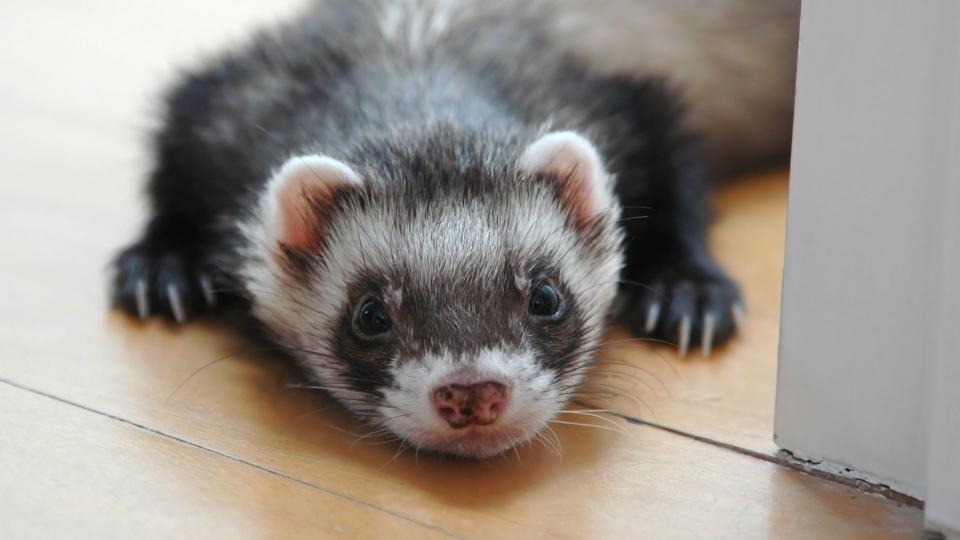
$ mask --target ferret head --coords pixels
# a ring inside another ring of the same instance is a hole
[[[478,142],[468,152],[440,141],[423,141],[429,151],[406,151],[407,144],[358,154],[353,161],[315,154],[291,157],[275,174],[261,200],[257,221],[247,228],[255,242],[244,272],[257,316],[306,368],[316,385],[327,389],[353,412],[420,448],[467,457],[487,458],[533,438],[576,392],[600,337],[621,267],[619,209],[611,190],[611,181],[593,144],[574,132],[552,132],[530,142],[518,142],[513,150],[488,150]]]

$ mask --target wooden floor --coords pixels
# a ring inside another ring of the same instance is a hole
[[[176,64],[241,32],[251,21],[271,17],[283,2],[155,2],[122,11],[117,2],[8,2],[0,6],[2,84],[0,250],[0,538],[152,537],[245,538],[275,537],[504,538],[912,538],[921,529],[921,511],[776,465],[759,457],[771,455],[779,298],[786,188],[783,172],[749,179],[724,190],[719,197],[720,217],[713,231],[715,251],[746,289],[748,314],[745,336],[712,358],[677,359],[670,351],[627,343],[607,355],[611,363],[593,380],[616,387],[618,398],[582,406],[615,410],[594,422],[605,429],[564,426],[552,448],[536,446],[486,462],[438,460],[359,440],[366,428],[334,410],[322,396],[287,387],[297,376],[280,361],[254,352],[251,345],[211,320],[178,328],[159,322],[142,324],[106,310],[102,270],[113,249],[133,237],[142,218],[138,181],[147,165],[142,150],[149,100]],[[615,329],[610,340],[630,337]]]

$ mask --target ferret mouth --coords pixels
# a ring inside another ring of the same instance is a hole
[[[450,432],[445,432],[428,446],[443,454],[466,458],[483,459],[494,457],[516,446],[525,442],[535,436],[536,431],[527,431],[513,426],[489,426],[473,425]]]
[[[490,425],[474,424],[456,428],[437,422],[418,421],[412,422],[388,422],[387,427],[402,441],[401,446],[418,449],[422,457],[425,452],[440,457],[450,457],[480,460],[494,458],[535,438],[539,432],[543,430],[552,415],[537,417],[524,416]],[[404,415],[403,420],[410,419]]]

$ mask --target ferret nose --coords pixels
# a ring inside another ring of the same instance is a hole
[[[488,425],[495,423],[503,412],[508,399],[508,391],[505,385],[492,380],[468,385],[452,384],[445,385],[435,389],[431,396],[433,404],[438,414],[452,427],[456,429],[465,427],[471,424]]]

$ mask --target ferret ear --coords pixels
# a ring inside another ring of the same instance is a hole
[[[318,252],[322,249],[330,212],[339,196],[361,185],[361,178],[349,165],[330,157],[317,155],[291,157],[269,181],[265,206],[266,213],[265,220],[271,239],[288,248],[301,251]]]
[[[559,196],[563,204],[570,212],[575,225],[581,229],[587,227],[597,214],[607,211],[613,204],[609,183],[610,179],[593,144],[580,134],[572,131],[550,132],[529,145],[524,152],[519,161],[520,168],[530,174],[539,174],[556,183]]]

